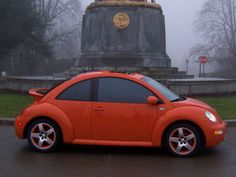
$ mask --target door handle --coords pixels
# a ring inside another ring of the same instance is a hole
[[[94,109],[94,111],[99,112],[101,112],[105,110],[101,107],[98,107]]]

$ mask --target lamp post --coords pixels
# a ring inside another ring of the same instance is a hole
[[[46,59],[46,70],[45,83],[46,88],[48,88],[48,66],[49,62],[47,57]]]
[[[186,63],[186,72],[188,76],[189,70],[189,60],[187,58]]]

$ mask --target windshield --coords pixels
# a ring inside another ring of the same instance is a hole
[[[145,77],[141,79],[144,81],[154,88],[164,96],[170,101],[173,102],[173,101],[177,101],[181,99],[182,98],[178,96],[178,95],[171,91],[167,88],[158,82],[153,79],[152,79],[148,77]]]

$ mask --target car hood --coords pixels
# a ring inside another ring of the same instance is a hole
[[[214,111],[216,110],[212,108],[212,107],[205,103],[201,101],[195,99],[189,98],[184,99],[186,100],[176,102],[172,102],[173,106],[175,107],[190,106],[198,107],[206,109],[210,111],[216,112]]]

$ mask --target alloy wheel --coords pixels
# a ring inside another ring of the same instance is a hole
[[[169,139],[169,146],[173,152],[181,156],[185,156],[190,154],[196,149],[197,143],[197,138],[194,132],[188,128],[184,127],[177,127],[179,128],[175,128],[170,134]]]
[[[56,138],[56,133],[54,127],[47,123],[37,123],[31,130],[30,135],[31,141],[34,146],[40,150],[45,150],[49,149],[54,146],[57,136]]]

